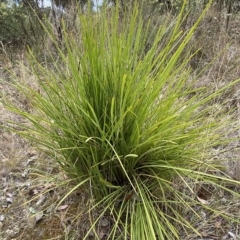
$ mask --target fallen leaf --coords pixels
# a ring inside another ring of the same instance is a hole
[[[203,204],[205,205],[208,204],[208,201],[201,198],[197,196],[198,201]]]
[[[36,203],[36,206],[42,205],[41,204],[45,199],[45,195],[41,195]]]
[[[65,204],[67,205],[62,205],[57,208],[57,211],[61,211],[66,209],[69,205]]]
[[[6,196],[10,198],[12,198],[13,194],[11,193],[6,193]]]
[[[39,211],[41,212],[37,212],[35,216],[36,219],[36,223],[40,221],[42,218],[44,214],[43,211]]]

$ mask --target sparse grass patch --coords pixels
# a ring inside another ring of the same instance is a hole
[[[220,167],[221,163],[217,161],[212,149],[230,142],[223,130],[232,120],[227,112],[212,111],[212,107],[208,103],[221,95],[223,91],[229,88],[239,81],[234,81],[211,94],[204,88],[193,88],[196,82],[190,82],[189,53],[183,53],[205,11],[188,32],[184,33],[180,29],[184,7],[175,22],[173,29],[165,25],[160,25],[153,42],[146,52],[146,46],[151,30],[139,14],[138,7],[136,5],[120,19],[117,7],[94,15],[88,14],[79,16],[79,40],[66,33],[64,37],[64,51],[58,47],[61,63],[56,62],[54,68],[47,68],[31,58],[31,71],[35,75],[38,88],[17,81],[13,84],[28,100],[32,107],[31,112],[20,108],[5,98],[4,103],[14,112],[31,122],[31,126],[23,123],[12,123],[19,129],[18,133],[34,142],[44,151],[52,157],[76,184],[66,197],[82,186],[88,191],[93,200],[90,210],[90,217],[96,208],[104,205],[105,207],[97,217],[93,218],[92,226],[86,234],[86,237],[92,231],[100,238],[95,226],[104,215],[111,215],[113,221],[107,239],[180,239],[180,233],[184,230],[199,233],[192,222],[182,214],[187,210],[193,215],[192,219],[201,219],[199,212],[193,206],[199,205],[204,209],[235,221],[239,220],[212,207],[207,196],[203,197],[203,186],[211,186],[228,191],[234,196],[234,192],[223,183],[236,184],[240,183],[225,176]],[[165,45],[160,43],[169,35]]]

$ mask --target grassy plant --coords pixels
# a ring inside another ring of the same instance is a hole
[[[4,4],[0,4],[0,11],[1,17],[0,22],[1,26],[0,33],[0,41],[7,45],[13,46],[16,45],[22,48],[26,45],[31,46],[38,43],[43,40],[42,35],[43,37],[44,32],[38,19],[39,18],[43,19],[44,12],[38,8],[34,10],[21,4],[8,6]]]
[[[56,43],[61,61],[55,63],[55,67],[47,68],[32,58],[31,71],[37,79],[38,90],[21,82],[15,82],[15,87],[29,100],[32,110],[21,110],[6,99],[5,104],[13,111],[29,121],[25,124],[14,123],[13,130],[17,125],[18,133],[33,141],[57,161],[65,172],[77,183],[68,195],[81,186],[90,192],[94,201],[90,212],[100,205],[106,206],[98,218],[93,221],[91,230],[94,229],[99,219],[106,214],[112,214],[114,223],[107,239],[179,239],[179,231],[186,229],[197,232],[182,214],[186,208],[197,218],[201,218],[192,206],[198,204],[209,210],[216,211],[197,199],[195,187],[204,183],[211,184],[224,189],[222,182],[238,183],[220,174],[216,175],[219,163],[213,161],[212,148],[227,143],[231,139],[226,139],[224,129],[231,119],[226,113],[220,115],[212,111],[207,102],[220,95],[227,88],[235,84],[234,82],[209,96],[207,89],[202,88],[194,89],[194,83],[190,77],[190,70],[187,66],[191,56],[182,53],[193,34],[206,9],[192,28],[185,34],[180,29],[184,8],[172,26],[160,25],[150,49],[145,50],[151,30],[142,18],[136,5],[120,19],[117,8],[108,9],[100,13],[79,16],[79,31],[77,36],[73,36],[65,31],[64,42],[65,49],[60,49]]]

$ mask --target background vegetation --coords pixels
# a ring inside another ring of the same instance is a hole
[[[0,32],[0,41],[7,46],[17,45],[19,47],[38,45],[44,45],[44,37],[43,39],[44,32],[40,23],[39,24],[39,19],[44,22],[47,19],[51,18],[57,34],[60,35],[60,27],[61,18],[69,18],[72,27],[74,28],[74,17],[76,20],[76,13],[77,5],[83,13],[87,8],[89,1],[92,9],[96,9],[93,1],[81,0],[56,0],[52,1],[52,8],[44,8],[44,1],[34,0],[29,1],[23,0],[17,0],[11,1],[5,0],[1,0],[0,5],[0,23],[1,27]],[[165,13],[177,14],[181,8],[183,0],[160,0],[156,1],[152,0],[141,1],[148,11],[160,14],[167,14]],[[221,12],[226,11],[226,28],[228,28],[229,19],[231,14],[240,11],[240,4],[239,0],[215,0],[213,4],[214,8]],[[193,16],[203,10],[208,1],[191,0],[193,1],[188,1],[185,8],[188,15],[190,10],[192,15]],[[120,0],[119,3],[121,9],[131,5],[133,1],[128,1]],[[116,4],[116,0],[104,0],[101,6]],[[64,13],[59,10],[64,8]]]

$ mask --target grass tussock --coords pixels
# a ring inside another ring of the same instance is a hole
[[[86,238],[90,231],[94,231],[98,221],[106,214],[112,214],[113,223],[107,239],[178,239],[182,230],[198,233],[182,213],[187,209],[198,219],[202,218],[192,206],[198,204],[208,211],[216,212],[198,194],[203,184],[221,188],[235,194],[223,184],[239,184],[221,172],[220,164],[216,159],[212,150],[231,141],[223,130],[232,120],[225,111],[213,111],[210,103],[227,89],[236,84],[239,80],[234,81],[210,94],[205,87],[195,87],[196,83],[190,79],[191,70],[189,63],[193,54],[185,49],[207,9],[187,32],[181,31],[184,7],[172,25],[161,24],[152,37],[151,20],[142,19],[138,6],[136,5],[119,18],[118,8],[105,9],[101,13],[80,15],[78,19],[79,32],[75,36],[68,34],[65,28],[62,46],[56,45],[60,61],[49,68],[36,61],[33,54],[31,58],[31,71],[35,76],[36,82],[30,86],[18,80],[13,85],[28,101],[31,107],[27,109],[20,108],[6,98],[4,102],[9,109],[26,119],[27,123],[13,123],[12,129],[34,142],[57,162],[69,177],[74,180],[75,185],[66,197],[80,187],[84,187],[92,196],[93,201],[90,213],[97,207],[104,205],[104,209],[92,223],[92,227],[86,234]],[[230,218],[227,214],[219,212],[220,215]],[[147,43],[151,35],[151,45]]]

